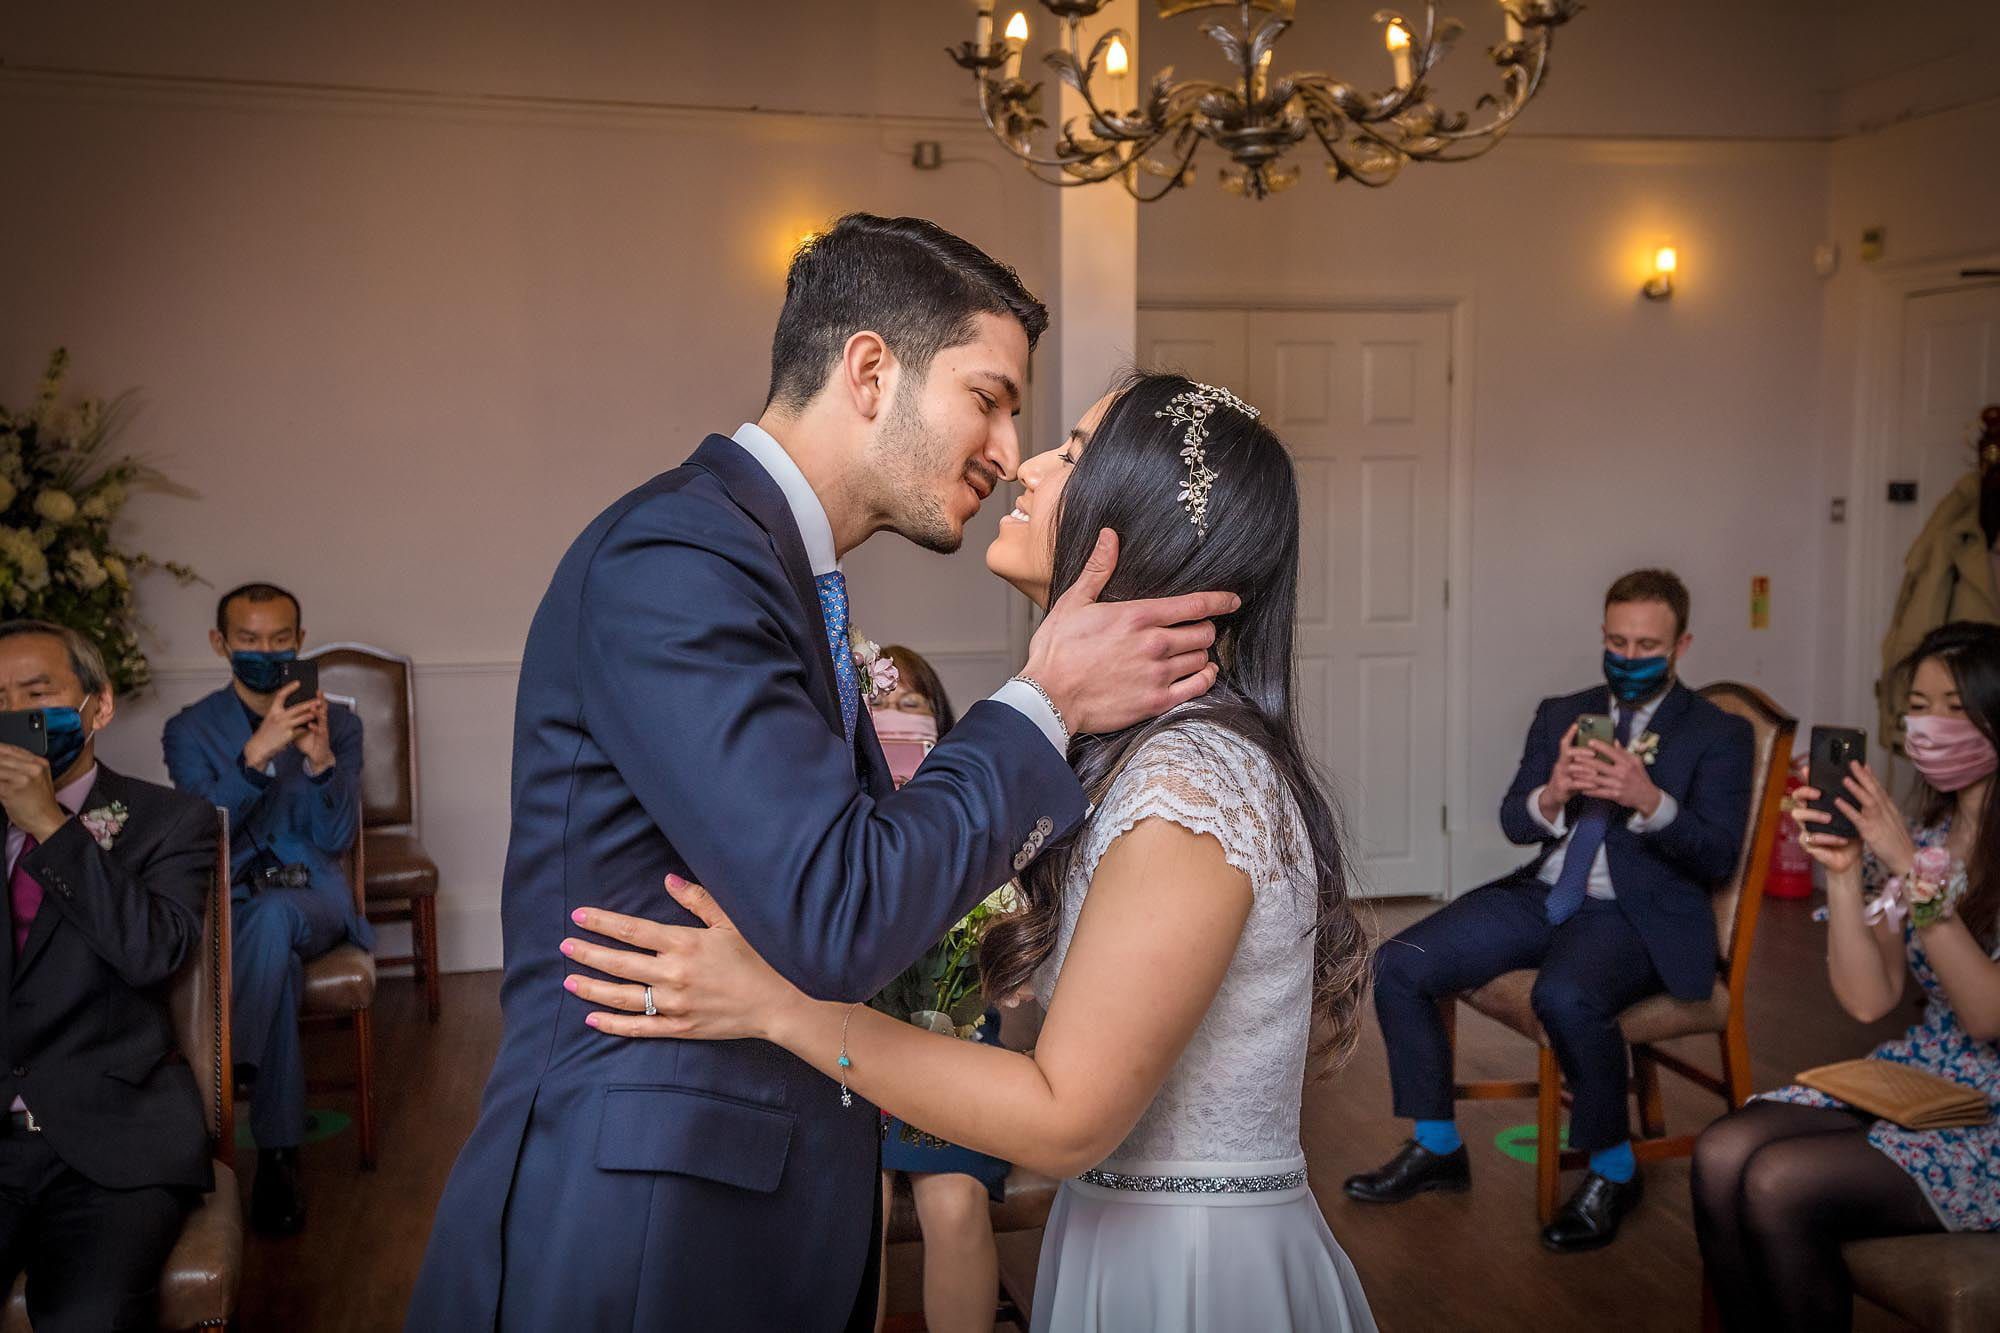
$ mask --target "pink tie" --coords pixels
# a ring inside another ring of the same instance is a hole
[[[33,836],[27,836],[14,865],[9,884],[9,901],[12,913],[14,946],[17,959],[24,949],[26,940],[44,898],[44,891],[40,883],[25,869],[24,860],[39,844]]]

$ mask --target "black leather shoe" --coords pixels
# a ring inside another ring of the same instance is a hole
[[[1636,1171],[1630,1182],[1619,1184],[1592,1172],[1541,1234],[1544,1247],[1559,1253],[1581,1252],[1601,1248],[1615,1240],[1622,1219],[1636,1207],[1643,1195],[1643,1176]]]
[[[252,1192],[250,1213],[252,1226],[258,1233],[274,1236],[296,1235],[304,1228],[306,1209],[304,1192],[300,1179],[296,1148],[260,1150]]]
[[[1350,1176],[1342,1187],[1349,1198],[1368,1203],[1399,1203],[1426,1192],[1464,1192],[1470,1188],[1469,1156],[1464,1145],[1447,1154],[1435,1154],[1412,1139],[1388,1163],[1374,1171]]]

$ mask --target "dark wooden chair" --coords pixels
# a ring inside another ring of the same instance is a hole
[[[319,663],[323,690],[346,697],[363,724],[366,759],[363,769],[363,826],[368,879],[364,887],[368,920],[380,924],[407,922],[412,935],[409,954],[377,958],[378,967],[411,967],[412,976],[423,986],[429,1019],[436,1023],[440,1012],[437,915],[438,868],[420,841],[420,794],[412,660],[362,643],[337,643],[308,654]]]
[[[356,1077],[351,1081],[310,1081],[311,1088],[352,1088],[357,1102],[356,1118],[362,1167],[371,1169],[376,1163],[376,1139],[372,1023],[372,1007],[376,986],[376,960],[369,952],[348,941],[305,963],[300,1019],[303,1026],[348,1026],[354,1031]],[[358,911],[365,906],[366,845],[358,833],[344,859],[343,869],[352,888]]]
[[[1760,691],[1748,685],[1724,682],[1702,688],[1703,698],[1748,720],[1753,730],[1754,782],[1744,842],[1733,877],[1712,895],[1723,971],[1707,1001],[1683,1002],[1663,993],[1644,999],[1621,1014],[1620,1025],[1631,1050],[1641,1132],[1633,1145],[1641,1162],[1691,1155],[1694,1134],[1667,1135],[1659,1077],[1663,1067],[1721,1096],[1725,1111],[1739,1105],[1755,1091],[1745,1032],[1744,1001],[1753,941],[1797,724]],[[1544,1225],[1556,1215],[1561,1171],[1585,1166],[1587,1153],[1560,1150],[1561,1105],[1566,1096],[1555,1055],[1529,1001],[1537,972],[1527,969],[1509,972],[1442,1005],[1447,1026],[1455,1024],[1455,1004],[1462,1003],[1535,1042],[1540,1061],[1534,1080],[1465,1082],[1455,1087],[1458,1100],[1533,1099],[1537,1101],[1537,1213]],[[1712,1074],[1659,1045],[1669,1039],[1709,1034],[1719,1039],[1721,1074]]]
[[[207,900],[200,948],[173,981],[170,1002],[177,1041],[193,1072],[201,1098],[214,1159],[214,1188],[188,1216],[164,1269],[159,1292],[159,1325],[167,1330],[226,1329],[235,1314],[243,1264],[243,1221],[238,1185],[230,1162],[234,1149],[235,1095],[231,1043],[231,949],[229,825],[226,813],[218,810],[219,836],[217,865]],[[27,1333],[31,1328],[25,1304],[25,1279],[17,1277],[0,1324],[0,1333]]]

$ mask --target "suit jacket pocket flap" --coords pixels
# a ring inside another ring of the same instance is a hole
[[[606,1090],[596,1150],[596,1166],[604,1170],[679,1173],[763,1193],[774,1191],[781,1180],[796,1119],[793,1113],[698,1090],[667,1086],[613,1086]]]

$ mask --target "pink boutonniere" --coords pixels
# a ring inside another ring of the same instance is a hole
[[[108,805],[85,812],[78,817],[81,824],[102,849],[109,851],[129,818],[129,812],[122,802],[114,801]]]
[[[893,660],[881,651],[880,647],[857,631],[850,631],[850,652],[857,670],[864,704],[872,707],[884,696],[895,690],[899,682],[899,673]]]

